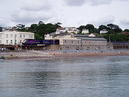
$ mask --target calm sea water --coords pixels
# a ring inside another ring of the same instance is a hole
[[[97,57],[81,58],[67,59],[45,60],[39,60],[35,61],[29,60],[0,60],[0,97],[129,97],[129,56],[117,56],[112,57]]]

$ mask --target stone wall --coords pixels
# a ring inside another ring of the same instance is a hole
[[[108,50],[113,49],[112,45],[52,45],[50,46],[49,46],[45,49],[52,50]]]

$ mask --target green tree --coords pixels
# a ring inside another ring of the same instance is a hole
[[[20,24],[16,25],[14,28],[13,26],[14,29],[19,31],[26,32],[28,31],[27,26],[26,28],[24,24]]]
[[[108,27],[104,25],[100,25],[98,29],[100,30],[98,31],[104,30],[108,30]]]
[[[47,34],[57,31],[55,30],[60,26],[58,24],[54,24],[50,23],[47,24],[41,23],[37,24],[32,24],[29,29],[29,31],[33,32],[34,34],[35,32],[35,38],[38,39],[44,39],[44,35]]]
[[[36,33],[38,25],[37,24],[33,24],[29,27],[29,31]]]
[[[81,25],[78,29],[79,29],[79,33],[82,33],[82,30],[86,29],[86,26],[85,25]]]
[[[129,29],[125,29],[124,32],[129,32]]]
[[[119,33],[115,34],[104,34],[103,37],[107,39],[109,41],[110,38],[110,41],[115,42],[125,42],[129,41],[129,35],[126,35]]]
[[[117,33],[121,33],[122,31],[122,30],[118,25],[112,24],[107,24],[108,29],[109,33],[115,33],[113,34]]]
[[[45,23],[43,21],[39,21],[38,25],[43,24]]]
[[[95,28],[93,24],[88,24],[84,27],[89,30],[90,33],[95,33]]]
[[[55,27],[61,27],[62,23],[58,22],[54,24],[57,26]]]

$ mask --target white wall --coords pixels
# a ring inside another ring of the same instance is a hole
[[[83,29],[82,32],[82,34],[89,34],[89,30],[87,29]]]
[[[109,32],[105,30],[101,30],[100,33],[100,34],[104,34]]]
[[[25,32],[11,31],[2,31],[4,32],[0,32],[0,44],[9,45],[17,45],[15,44],[20,45],[21,45],[24,40],[27,39],[34,39],[34,33],[29,32]]]

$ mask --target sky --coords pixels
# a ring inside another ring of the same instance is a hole
[[[55,23],[59,22],[62,23],[62,26],[69,27],[67,26],[73,27],[77,27],[81,25],[92,24],[93,24],[97,27],[102,24],[105,25],[111,23],[117,24],[118,25],[122,28],[124,29],[127,28],[129,29],[129,0],[1,0],[0,5],[0,26],[13,26],[17,24],[24,24],[29,26],[30,24],[37,23],[40,21],[42,21],[46,23]]]

